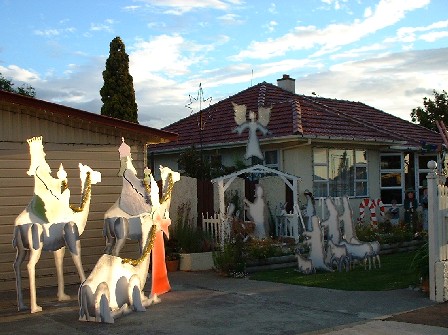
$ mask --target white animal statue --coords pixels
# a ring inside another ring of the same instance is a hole
[[[310,245],[310,252],[308,258],[312,260],[312,263],[315,269],[319,269],[329,271],[333,271],[325,262],[324,238],[322,229],[321,225],[317,216],[312,216],[312,231],[307,231],[303,233],[304,237],[308,239],[303,243]]]
[[[328,210],[329,214],[328,218],[321,223],[322,226],[328,228],[328,240],[331,240],[335,244],[339,244],[341,237],[340,225],[339,214],[335,204],[332,198],[328,197],[325,199],[325,203]]]
[[[104,216],[104,223],[103,232],[106,242],[105,253],[118,256],[127,239],[139,241],[141,252],[142,248],[142,223],[140,219],[140,214],[151,212],[156,207],[163,206],[163,212],[168,218],[171,199],[171,194],[174,183],[180,180],[180,174],[171,170],[167,167],[160,166],[162,182],[162,200],[159,201],[159,188],[149,169],[145,169],[145,178],[141,180],[137,178],[135,169],[132,164],[132,160],[130,151],[130,147],[126,145],[123,138],[123,142],[119,148],[121,164],[119,175],[123,177],[123,185],[121,194],[118,200],[106,212]]]
[[[328,266],[333,267],[335,264],[340,273],[342,269],[344,265],[347,272],[350,268],[350,256],[347,251],[346,245],[335,245],[330,239],[327,246],[326,257],[325,259]]]
[[[348,241],[350,241],[353,237],[356,238],[356,231],[354,226],[353,217],[353,213],[352,209],[350,205],[349,199],[346,195],[342,199],[343,207],[344,211],[343,211],[342,215],[339,216],[339,220],[343,222],[343,224],[344,238]]]
[[[91,198],[91,185],[99,183],[101,179],[101,172],[94,171],[87,165],[79,164],[81,184],[81,201],[80,206],[70,206],[68,203],[70,195],[67,185],[66,174],[61,164],[57,179],[52,177],[50,168],[46,162],[42,142],[42,137],[36,137],[28,140],[31,156],[31,167],[27,174],[35,176],[34,196],[24,211],[16,218],[13,237],[13,245],[17,251],[14,267],[16,282],[18,311],[27,309],[23,301],[22,286],[21,265],[29,251],[29,260],[27,266],[29,278],[30,296],[30,307],[31,313],[39,312],[43,309],[37,304],[36,295],[35,268],[40,258],[42,251],[53,251],[55,260],[58,284],[58,298],[60,302],[71,298],[64,293],[63,260],[66,246],[69,249],[81,281],[85,280],[85,276],[81,260],[81,250],[80,237],[85,228],[89,211]]]
[[[314,202],[314,198],[312,194],[309,190],[305,190],[304,194],[306,198],[307,202],[306,201],[305,216],[308,218],[306,226],[306,230],[310,231],[312,228],[312,222],[311,218],[316,215],[316,211]]]
[[[272,106],[268,108],[259,106],[258,111],[258,120],[256,120],[256,115],[254,111],[249,111],[249,120],[246,119],[247,115],[246,114],[246,105],[238,105],[232,102],[233,107],[234,111],[234,119],[238,126],[234,130],[234,132],[238,132],[240,135],[245,129],[249,129],[249,136],[248,143],[246,149],[245,159],[249,159],[251,157],[256,157],[263,160],[263,155],[260,149],[259,141],[257,135],[257,130],[261,132],[264,136],[268,133],[268,129],[266,128],[269,122]]]
[[[379,242],[378,241],[366,242],[362,242],[358,240],[359,239],[353,237],[350,241],[350,243],[355,244],[370,243],[370,244],[372,248],[372,254],[370,258],[370,259],[373,264],[374,268],[376,268],[376,262],[378,262],[378,267],[381,268],[380,253],[380,251],[381,247]],[[367,261],[368,260],[365,260],[365,264]]]
[[[316,270],[313,266],[312,260],[306,258],[300,254],[296,254],[297,259],[298,271],[302,273],[307,274],[315,273],[317,271]]]
[[[168,227],[170,224],[170,219],[163,218],[163,213],[159,208],[154,212],[141,214],[141,218],[143,233],[142,241],[144,248],[143,252],[140,258],[136,260],[130,259],[122,259],[121,257],[105,254],[101,256],[89,276],[80,286],[78,296],[79,308],[79,320],[84,321],[91,321],[109,323],[114,323],[115,318],[129,313],[133,311],[145,311],[147,306],[161,301],[156,294],[152,294],[150,298],[145,296],[143,290],[148,274],[151,253],[156,241],[157,232],[163,230],[168,234]]]
[[[254,221],[255,225],[255,229],[253,234],[256,238],[261,239],[267,237],[266,232],[265,225],[266,217],[265,215],[266,207],[263,196],[263,189],[260,185],[256,185],[255,192],[255,198],[253,203],[244,198],[244,202],[245,206],[248,210],[249,218]]]
[[[371,268],[371,264],[370,260],[373,254],[372,244],[365,242],[363,242],[359,244],[354,244],[350,243],[345,240],[342,240],[340,244],[346,246],[348,254],[349,254],[352,261],[354,260],[363,261],[364,261],[364,267],[366,270],[366,265],[368,261],[369,267],[369,271]]]
[[[103,232],[106,242],[105,253],[118,256],[127,239],[141,241],[141,229],[140,214],[150,212],[153,204],[159,206],[159,189],[149,169],[145,169],[145,176],[143,180],[137,179],[137,173],[132,163],[131,150],[122,138],[122,143],[118,150],[120,154],[120,169],[118,176],[122,176],[122,188],[120,196],[116,202],[107,210],[104,216],[104,223]],[[142,250],[142,246],[140,242],[140,251]]]

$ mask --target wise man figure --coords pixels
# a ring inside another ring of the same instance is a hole
[[[150,212],[152,201],[154,201],[154,192],[156,192],[157,204],[158,206],[158,188],[151,187],[150,169],[145,169],[145,179],[141,180],[137,177],[137,173],[135,168],[132,163],[131,148],[124,142],[124,138],[122,138],[122,143],[118,150],[120,155],[120,169],[118,175],[123,177],[123,184],[119,202],[120,208],[131,216],[136,216],[146,212]],[[145,181],[150,183],[145,188]],[[150,190],[150,194],[148,194],[148,190]]]
[[[29,145],[31,160],[29,169],[26,173],[30,176],[34,176],[34,193],[33,198],[28,208],[29,212],[37,216],[38,220],[42,223],[61,222],[65,222],[72,221],[73,212],[70,207],[69,203],[70,197],[70,192],[67,186],[67,174],[61,163],[56,179],[51,174],[51,169],[45,158],[45,154],[41,136],[31,138],[27,140]]]

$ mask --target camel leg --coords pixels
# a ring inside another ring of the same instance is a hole
[[[114,224],[115,238],[115,245],[112,251],[112,255],[117,256],[119,256],[120,251],[123,247],[126,241],[129,229],[128,224],[129,226],[129,221],[125,218],[122,217],[117,219],[116,220]]]
[[[63,261],[65,253],[65,247],[63,247],[58,250],[54,251],[54,255],[57,274],[58,290],[57,296],[59,301],[66,301],[71,299],[69,295],[65,294],[64,287],[63,263]]]
[[[37,305],[36,292],[35,271],[35,267],[40,258],[43,246],[43,243],[41,239],[43,229],[40,224],[33,224],[30,229],[28,233],[29,242],[30,248],[30,254],[29,261],[27,266],[29,277],[30,303],[31,313],[34,313],[42,311],[42,306]]]
[[[15,260],[13,266],[15,274],[16,279],[16,283],[17,301],[18,311],[26,310],[27,306],[23,302],[22,284],[21,265],[26,257],[27,251],[23,246],[23,242],[21,238],[20,229],[16,226],[14,231],[14,235],[15,246],[17,251]]]
[[[109,218],[104,220],[103,235],[105,239],[106,244],[104,252],[106,254],[111,254],[113,249],[115,245],[115,238],[112,233],[115,220],[113,218]]]
[[[83,268],[81,258],[81,245],[80,238],[77,226],[74,222],[69,222],[64,228],[64,238],[67,245],[72,256],[73,261],[78,272],[81,282],[84,282],[86,278]]]

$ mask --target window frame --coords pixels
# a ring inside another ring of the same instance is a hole
[[[313,188],[313,192],[316,198],[324,198],[330,196],[331,185],[332,180],[330,179],[331,169],[330,155],[332,150],[345,151],[350,151],[352,159],[353,159],[351,167],[353,167],[353,177],[349,177],[353,184],[351,188],[351,194],[347,195],[351,198],[363,198],[369,196],[369,190],[368,157],[368,152],[366,149],[346,148],[337,148],[319,147],[317,146],[312,148],[312,168],[313,172],[312,176]],[[315,159],[316,150],[324,150],[325,154],[325,161],[316,162]],[[316,168],[323,168],[322,170],[326,172],[322,179],[316,179]],[[360,183],[365,183],[365,194],[357,194],[357,185]],[[361,152],[365,153],[365,161],[361,162],[357,162],[357,152]],[[365,169],[365,178],[357,178],[357,169],[360,168]],[[325,190],[325,196],[320,194],[324,192],[317,192],[318,188],[320,191]],[[317,185],[321,185],[321,187],[316,187]]]

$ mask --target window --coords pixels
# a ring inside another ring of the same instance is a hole
[[[349,196],[367,196],[368,191],[367,186],[368,177],[367,170],[367,158],[365,150],[331,149],[313,147],[313,187],[315,197],[325,197],[329,196],[336,197],[348,195]]]
[[[380,155],[380,188],[381,198],[384,204],[391,204],[394,199],[396,200],[398,204],[403,204],[403,192],[405,172],[403,155],[400,153],[385,153]]]
[[[422,154],[418,156],[418,182],[417,189],[419,190],[418,195],[418,199],[420,199],[423,194],[423,189],[428,186],[427,185],[427,176],[430,171],[427,166],[428,162],[432,160],[437,162],[437,155],[433,154]]]
[[[275,150],[264,151],[264,165],[271,168],[279,170],[278,157],[278,152],[279,151]]]

